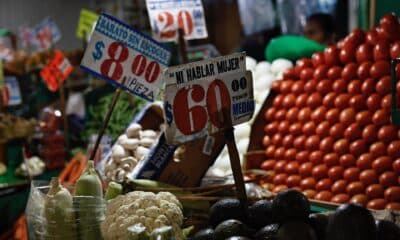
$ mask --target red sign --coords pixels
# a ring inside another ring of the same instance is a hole
[[[54,56],[50,62],[44,67],[40,73],[40,74],[42,78],[48,86],[49,90],[54,92],[57,91],[60,86],[65,80],[71,72],[73,68],[67,58],[65,58],[61,51],[57,50],[56,49]]]

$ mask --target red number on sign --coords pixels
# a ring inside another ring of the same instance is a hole
[[[205,107],[200,105],[196,105],[194,104],[199,103],[205,98],[205,92],[202,86],[198,85],[193,85],[189,88],[183,88],[178,91],[176,95],[174,100],[174,104],[173,113],[176,118],[175,120],[177,128],[184,134],[187,135],[193,134],[202,130],[207,122],[207,113]]]
[[[159,64],[157,62],[153,61],[152,61],[147,67],[146,71],[145,76],[146,81],[150,83],[155,82],[153,81],[157,80],[158,76],[159,75],[161,70]]]
[[[167,12],[163,12],[158,15],[158,19],[161,23],[165,22],[165,23],[161,30],[161,35],[160,33],[161,38],[171,38],[175,37],[176,33],[176,31],[177,30],[173,29],[174,19],[174,17],[171,13]]]
[[[145,57],[142,55],[137,55],[134,59],[132,65],[132,73],[138,76],[141,76],[145,70],[147,62]]]
[[[128,48],[122,44],[118,42],[114,42],[109,46],[108,50],[108,54],[110,58],[104,61],[100,66],[101,74],[107,77],[116,81],[120,79],[122,75],[123,71],[123,68],[121,63],[125,61],[128,58],[129,52]],[[114,67],[113,71],[111,71],[112,66],[115,66]],[[120,49],[120,50],[117,57],[117,55],[118,49]]]
[[[193,27],[194,27],[193,21],[191,15],[188,11],[184,10],[178,13],[178,26],[184,30],[184,34],[186,35],[190,35],[193,31]]]
[[[209,114],[210,120],[214,126],[219,128],[223,128],[226,123],[227,119],[224,119],[223,112],[226,112],[230,118],[230,112],[231,102],[230,95],[229,91],[226,86],[222,80],[216,79],[209,87],[207,93],[207,100],[206,98],[207,106],[207,110]]]

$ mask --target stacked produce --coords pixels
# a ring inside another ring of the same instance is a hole
[[[300,192],[295,190],[286,190],[279,193],[272,201],[268,200],[260,200],[249,206],[247,206],[236,199],[224,199],[217,202],[211,207],[209,217],[209,227],[199,231],[194,236],[191,240],[247,240],[251,239],[256,240],[291,240],[293,239],[304,240],[373,240],[383,239],[381,240],[400,239],[400,227],[393,222],[385,220],[375,220],[370,211],[360,205],[352,204],[346,204],[342,205],[334,212],[328,214],[310,213],[310,205],[307,197]]]
[[[1,113],[0,116],[0,142],[3,143],[18,138],[27,138],[34,134],[36,123],[37,122],[33,119],[27,120],[8,114]]]
[[[310,60],[305,58],[297,61],[296,66],[285,73],[282,81],[274,82],[273,89],[277,92],[271,105],[264,114],[266,121],[264,142],[266,159],[260,167],[273,173],[266,186],[275,192],[288,188],[294,188],[302,191],[310,199],[343,203],[349,202],[358,203],[373,209],[381,209],[386,208],[400,210],[400,128],[392,124],[390,116],[391,92],[390,58],[400,57],[400,25],[396,16],[389,14],[381,18],[379,26],[367,32],[357,29],[336,45],[327,47],[324,52],[316,52]],[[400,83],[395,89],[400,93]]]

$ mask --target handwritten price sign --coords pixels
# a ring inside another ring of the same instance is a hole
[[[168,126],[166,133],[167,142],[176,144],[193,140],[219,131],[225,128],[247,121],[252,117],[254,110],[253,88],[251,72],[245,71],[245,53],[238,53],[230,55],[178,66],[169,68],[165,71],[166,87],[164,100],[165,118],[167,122]],[[230,119],[226,119],[227,115]]]
[[[153,101],[158,94],[162,83],[162,72],[168,65],[171,54],[167,49],[157,42],[149,37],[133,29],[124,23],[106,14],[102,14],[97,22],[96,26],[81,63],[81,67],[86,70],[111,83],[122,87],[131,93],[150,101]],[[123,79],[125,79],[124,85],[122,85]]]
[[[178,37],[178,29],[182,27],[184,34],[184,38],[188,40],[205,38],[208,36],[205,22],[203,6],[201,0],[147,0],[146,2],[151,25],[155,38],[160,41],[175,41]]]
[[[58,90],[60,86],[61,83],[65,81],[65,80],[72,71],[73,69],[72,65],[70,63],[67,58],[63,55],[61,51],[57,50],[56,50],[54,55],[50,62],[44,67],[40,73],[41,76],[47,85],[49,90],[54,92]]]

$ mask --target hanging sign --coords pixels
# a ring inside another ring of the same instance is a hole
[[[70,63],[67,58],[63,55],[61,51],[57,50],[56,50],[53,57],[49,63],[44,67],[40,73],[40,74],[42,78],[45,82],[48,87],[49,90],[54,92],[58,90],[60,86],[65,80],[72,71],[73,69],[72,65]]]
[[[3,105],[6,106],[13,106],[18,105],[22,103],[22,99],[19,84],[16,77],[14,76],[6,76],[4,80],[4,87],[2,90],[2,97]]]
[[[204,12],[201,0],[146,0],[147,7],[149,15],[151,27],[152,27],[154,38],[160,41],[176,41],[178,38],[178,29],[182,28],[184,33],[184,37],[186,40],[207,38],[208,34],[205,22]]]
[[[250,120],[253,114],[255,105],[253,95],[252,77],[251,72],[245,70],[245,53],[236,53],[230,55],[168,68],[164,74],[166,85],[164,101],[165,118],[168,126],[166,130],[167,143],[181,143],[193,140],[219,131],[231,126]]]
[[[85,9],[81,9],[78,25],[76,35],[79,38],[83,40],[88,40],[88,35],[89,37],[92,32],[93,28],[96,22],[99,17],[99,15],[89,10]]]
[[[49,49],[49,48],[61,39],[61,33],[58,27],[54,21],[50,18],[46,18],[32,29],[32,45],[38,49],[40,51]]]
[[[124,23],[107,14],[102,14],[97,22],[81,63],[81,67],[91,73],[111,83],[122,87],[131,93],[150,101],[154,101],[155,97],[159,94],[159,90],[163,83],[162,78],[162,72],[168,66],[171,53],[159,43],[142,33],[130,27]]]

